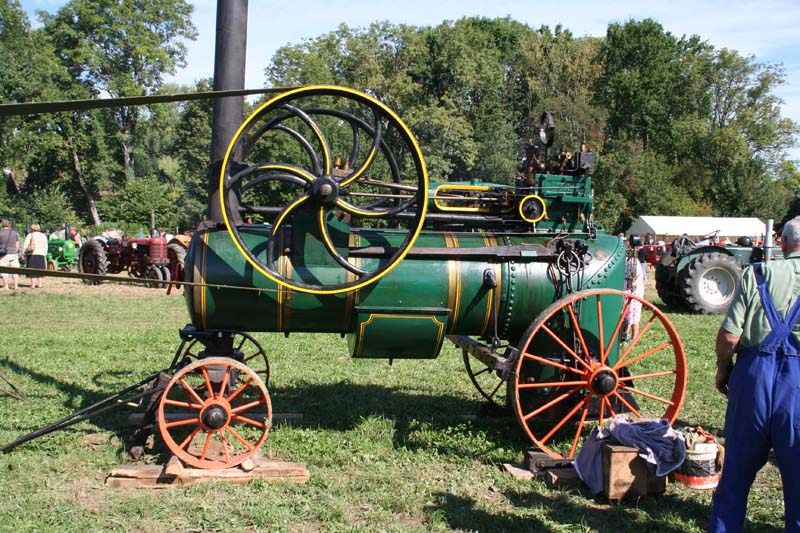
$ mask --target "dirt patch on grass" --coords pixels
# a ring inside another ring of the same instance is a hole
[[[126,274],[119,274],[120,282],[102,282],[96,285],[89,285],[77,279],[54,277],[49,277],[45,274],[42,288],[31,288],[31,281],[25,276],[20,276],[17,291],[10,290],[6,291],[0,290],[0,296],[24,292],[30,294],[54,294],[63,295],[67,294],[84,295],[107,295],[121,297],[129,297],[138,298],[156,296],[167,296],[165,288],[155,289],[143,284],[127,282],[128,278]],[[183,288],[173,286],[169,296],[174,297],[183,294]]]

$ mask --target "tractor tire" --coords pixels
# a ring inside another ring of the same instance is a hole
[[[159,266],[161,271],[163,280],[162,288],[167,288],[172,280],[171,272],[169,264]]]
[[[150,280],[149,287],[158,289],[163,287],[162,280],[163,282],[163,275],[161,269],[157,265],[152,265],[147,268],[145,273],[145,277]]]
[[[52,271],[54,272],[59,270],[58,265],[56,261],[51,259],[47,263],[47,269],[48,271]]]
[[[670,282],[669,269],[671,268],[658,263],[655,266],[655,282],[658,295],[666,306],[672,308],[678,308],[683,304],[677,287],[674,282]]]
[[[170,268],[174,274],[175,263],[177,263],[177,274],[175,277],[175,281],[183,281],[184,277],[184,267],[187,250],[178,243],[173,242],[167,246],[167,256],[170,261],[169,269]]]
[[[96,240],[88,240],[80,248],[78,265],[80,273],[103,275],[107,274],[108,266],[108,261],[106,253],[102,243]],[[100,282],[96,280],[88,280],[84,279],[83,282],[92,285],[98,285]]]
[[[680,293],[684,303],[691,312],[706,314],[718,314],[726,312],[732,301],[742,277],[742,267],[734,257],[720,253],[708,253],[697,256],[679,275],[679,281]]]

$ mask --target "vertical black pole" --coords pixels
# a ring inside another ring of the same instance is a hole
[[[217,12],[214,79],[213,90],[244,90],[245,74],[247,22],[248,0],[218,0]],[[227,97],[213,99],[211,155],[211,164],[208,189],[208,220],[212,223],[222,223],[222,211],[220,206],[219,185],[219,174],[222,160],[228,145],[243,120],[244,106],[244,97]]]

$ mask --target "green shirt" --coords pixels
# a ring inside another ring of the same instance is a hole
[[[768,320],[763,310],[754,273],[752,267],[746,267],[743,273],[742,280],[732,303],[722,324],[722,329],[740,337],[739,347],[753,347],[759,345],[771,330]],[[762,272],[777,311],[783,318],[800,294],[800,252],[792,252],[786,258],[795,258],[799,260],[776,260],[762,264]],[[796,324],[793,333],[795,339],[800,343],[800,324]]]

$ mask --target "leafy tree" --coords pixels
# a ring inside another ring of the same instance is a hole
[[[71,0],[53,15],[40,11],[45,31],[49,34],[61,59],[75,80],[79,80],[94,94],[106,93],[113,97],[136,96],[155,93],[162,84],[164,75],[174,73],[176,68],[185,66],[186,49],[184,39],[196,39],[196,31],[190,20],[192,6],[183,0]],[[141,109],[132,107],[118,107],[110,113],[117,128],[116,137],[122,153],[122,164],[126,177],[131,171],[131,159],[136,137],[136,127],[141,117]]]
[[[623,24],[613,23],[609,25],[600,58],[605,70],[604,76],[598,80],[598,100],[609,111],[608,132],[611,139],[619,139],[623,131],[629,140],[641,143],[645,150],[653,147],[663,149],[669,146],[671,121],[696,111],[703,113],[707,98],[703,98],[703,75],[707,59],[703,56],[710,48],[696,36],[679,39],[664,30],[660,23],[650,19],[639,21],[631,20]]]
[[[197,100],[187,102],[181,106],[180,117],[175,128],[174,141],[167,153],[176,161],[177,167],[172,184],[181,191],[182,204],[178,223],[182,228],[191,227],[206,218],[207,197],[211,136],[211,126],[212,104],[211,100]],[[197,92],[211,91],[212,83],[210,79],[197,81],[195,88]]]
[[[54,187],[46,189],[40,189],[24,199],[18,207],[19,220],[28,220],[39,223],[44,228],[60,228],[62,224],[79,221],[75,211],[70,208],[70,204],[67,193]]]
[[[149,226],[150,217],[153,212],[158,227],[175,227],[178,221],[177,209],[180,199],[180,192],[166,184],[162,183],[155,177],[148,177],[144,178],[134,178],[128,181],[124,187],[105,197],[100,202],[100,206],[109,219],[121,223],[144,226]]]

